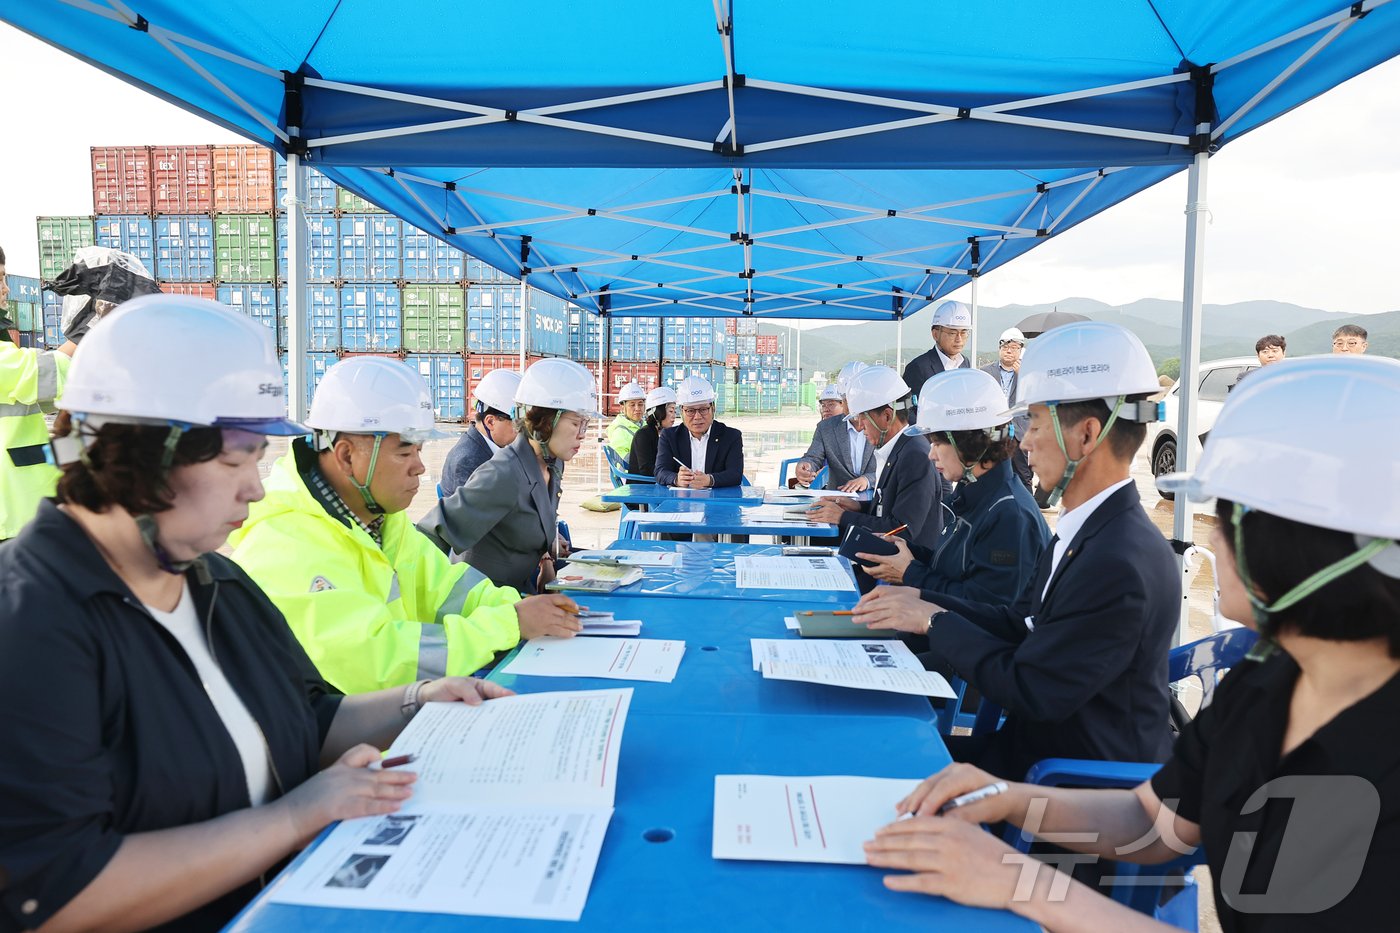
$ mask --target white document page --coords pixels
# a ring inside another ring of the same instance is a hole
[[[924,670],[917,671],[894,668],[872,668],[834,667],[788,662],[765,662],[762,668],[763,676],[767,679],[795,681],[922,696],[953,698],[956,694],[946,680],[939,674]]]
[[[794,617],[791,616],[785,617],[784,621],[786,629],[793,631],[800,631],[800,626],[798,620]]]
[[[750,555],[737,555],[735,559],[736,587],[744,588],[837,591],[857,591],[856,583],[846,568],[844,559],[836,557],[797,557]]]
[[[645,512],[631,511],[621,520],[639,523],[682,523],[691,524],[703,522],[704,518],[704,512]]]
[[[419,807],[495,804],[527,806],[542,801],[565,807],[613,807],[619,749],[632,694],[631,687],[605,690],[544,692],[489,700],[475,707],[460,703],[426,703],[391,746],[388,755],[416,754],[416,760],[410,767],[419,774],[409,805]]]
[[[789,513],[785,505],[759,505],[761,506],[744,507],[740,509],[742,519],[746,524],[753,523],[773,523],[782,524],[809,523],[813,521],[804,514]]]
[[[754,775],[716,775],[712,851],[713,858],[852,864],[867,864],[861,844],[873,838],[876,830],[896,820],[895,804],[918,786],[919,780],[835,776],[789,777]]]
[[[595,638],[576,636],[571,638],[540,637],[528,641],[502,670],[506,673],[518,675],[575,677],[593,677],[670,683],[674,680],[685,649],[685,641],[676,640],[625,638]]]
[[[801,487],[796,487],[789,489],[776,489],[768,491],[764,496],[764,502],[779,502],[785,499],[850,498],[858,499],[860,494],[853,492],[848,492],[837,489],[813,489]]]
[[[678,566],[678,553],[671,551],[620,550],[593,550],[572,552],[567,559],[576,561],[625,564],[642,567],[669,568]]]
[[[843,639],[814,639],[751,639],[754,671],[761,670],[763,664],[780,662],[831,667],[849,667],[861,669],[896,669],[923,671],[923,665],[904,643],[896,639],[873,640]]]
[[[582,914],[612,809],[531,806],[527,809],[465,806],[457,811],[411,812],[408,805],[401,813],[342,822],[270,895],[270,901],[315,906],[577,921]]]
[[[582,634],[597,636],[636,636],[640,634],[643,623],[639,620],[617,620],[599,621],[585,620],[583,624]]]

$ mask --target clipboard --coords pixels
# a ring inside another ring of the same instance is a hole
[[[806,638],[858,638],[867,640],[899,637],[900,632],[888,629],[870,629],[854,623],[848,609],[843,613],[832,610],[807,610],[794,613],[799,626],[798,631],[800,636]]]

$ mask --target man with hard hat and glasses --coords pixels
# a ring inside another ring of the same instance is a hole
[[[1258,630],[1259,639],[1246,659],[1232,667],[1209,703],[1183,730],[1163,768],[1134,789],[1083,789],[1007,784],[1001,793],[934,817],[945,803],[995,780],[967,764],[953,764],[929,778],[895,808],[904,818],[880,830],[866,848],[868,863],[891,870],[886,886],[1021,913],[1046,930],[1174,930],[1077,883],[1049,884],[1051,868],[1013,857],[1010,849],[979,827],[1004,821],[1093,857],[1159,866],[1200,845],[1210,872],[1220,926],[1224,931],[1365,930],[1389,928],[1400,861],[1400,746],[1393,740],[1400,685],[1400,501],[1392,493],[1400,446],[1390,426],[1400,405],[1400,362],[1311,356],[1263,368],[1227,397],[1195,474],[1160,476],[1158,486],[1196,501],[1216,500],[1213,539],[1221,612]]]
[[[621,410],[609,425],[607,431],[607,444],[624,463],[628,460],[634,436],[641,427],[646,408],[647,390],[634,380],[629,382],[618,391],[617,398]]]
[[[834,383],[829,383],[820,390],[817,397],[819,414],[822,420],[845,414],[844,399],[838,386]]]
[[[913,387],[922,387],[932,376],[957,368],[972,368],[971,360],[965,353],[972,324],[972,314],[970,308],[962,302],[951,300],[943,302],[935,309],[931,323],[931,330],[934,346],[908,363],[904,370],[903,377],[906,384]],[[910,419],[917,418],[917,398],[910,410]]]
[[[1006,400],[1008,408],[1017,408],[1019,400],[1019,374],[1021,358],[1027,341],[1021,330],[1012,326],[1001,333],[998,343],[999,360],[980,369],[997,379]],[[1017,476],[1025,485],[1028,490],[1033,490],[1034,475],[1028,464],[1025,453],[1019,448],[1019,439],[1024,436],[1029,426],[1029,415],[1019,414],[1012,421],[1014,436],[1018,441],[1011,458],[1011,464]]]
[[[554,559],[567,555],[556,523],[565,465],[579,453],[591,421],[599,417],[594,376],[580,362],[551,358],[535,361],[523,374],[515,395],[516,441],[477,469],[467,484],[445,499],[417,524],[420,531],[443,549],[461,553],[469,563],[497,584],[528,593],[540,592],[554,577]]]
[[[404,512],[417,492],[422,474],[421,444],[437,436],[429,390],[417,372],[398,360],[363,356],[342,361],[329,369],[318,386],[306,424],[314,430],[314,444],[300,439],[273,466],[263,501],[251,504],[247,522],[230,537],[234,558],[273,600],[325,679],[346,694],[476,671],[522,640],[542,635],[571,635],[578,629],[570,599],[555,595],[523,600],[514,588],[493,585],[484,573],[464,563],[453,563],[414,528]]]
[[[845,416],[848,412],[845,400],[852,377],[868,368],[864,362],[854,361],[843,365],[834,384],[840,417],[828,417],[823,406],[823,418],[815,428],[812,441],[802,459],[795,465],[796,483],[808,486],[823,467],[830,467],[827,487],[849,492],[871,489],[876,481],[874,449],[860,429]]]
[[[440,484],[442,496],[447,496],[465,484],[477,467],[493,457],[497,450],[507,447],[514,441],[517,434],[511,413],[514,405],[514,395],[522,376],[514,370],[497,369],[486,373],[478,383],[473,395],[473,421],[446,456]]]
[[[1122,326],[1088,321],[1059,327],[1039,337],[1020,367],[1021,399],[1032,419],[1024,444],[1030,463],[1054,503],[1064,498],[1056,533],[1029,585],[1012,605],[1000,605],[905,587],[881,587],[863,598],[855,611],[856,623],[927,634],[931,651],[925,663],[959,676],[1008,713],[1004,726],[992,735],[949,738],[952,754],[1004,777],[1020,779],[1037,760],[1054,757],[1139,761],[1163,761],[1170,748],[1167,655],[1179,618],[1181,583],[1173,550],[1146,515],[1128,470],[1151,422],[1159,419],[1158,405],[1146,399],[1159,390],[1155,368],[1140,340]]]
[[[710,383],[702,377],[692,376],[682,380],[676,391],[682,423],[663,430],[660,434],[655,465],[657,483],[661,485],[697,489],[740,486],[745,478],[742,433],[714,420],[716,393]]]
[[[890,532],[902,528],[899,533],[908,541],[930,549],[936,545],[942,526],[942,498],[929,457],[929,443],[922,435],[905,435],[910,389],[892,368],[872,365],[852,378],[846,397],[850,420],[861,428],[874,452],[874,471],[877,477],[872,498],[864,503],[848,498],[825,497],[808,513],[811,520],[839,525],[843,535],[855,525],[877,532]]]

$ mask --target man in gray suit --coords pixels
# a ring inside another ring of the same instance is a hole
[[[999,360],[980,369],[997,379],[1007,399],[1008,409],[1016,406],[1018,400],[1020,359],[1026,343],[1025,335],[1017,327],[1011,327],[1001,333],[998,344]],[[1011,420],[1018,445],[1011,459],[1014,471],[1027,489],[1033,491],[1033,474],[1024,452],[1020,449],[1019,444],[1029,426],[1029,414],[1022,414]]]
[[[935,344],[932,348],[909,362],[906,366],[902,375],[906,384],[918,391],[930,377],[954,368],[971,368],[971,361],[964,353],[969,337],[972,321],[971,309],[964,303],[950,300],[942,303],[935,309],[931,325],[931,334]],[[917,398],[909,414],[911,423],[917,419]]]
[[[865,435],[846,420],[844,396],[851,375],[865,365],[847,363],[835,382],[841,401],[840,416],[824,417],[816,427],[811,444],[802,459],[796,464],[795,471],[798,482],[808,486],[823,467],[831,467],[826,487],[846,491],[862,491],[873,487],[876,479],[874,472],[874,447],[867,442]]]

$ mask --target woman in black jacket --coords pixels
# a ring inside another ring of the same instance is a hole
[[[628,472],[632,474],[655,476],[655,463],[660,431],[675,424],[676,393],[673,389],[663,386],[651,390],[645,399],[646,413],[644,424],[634,435],[628,461]]]
[[[217,930],[228,922],[270,871],[335,820],[394,812],[411,793],[412,772],[368,768],[426,700],[478,701],[509,692],[469,678],[449,678],[357,696],[337,697],[323,682],[274,606],[235,564],[214,552],[262,494],[258,465],[268,436],[303,433],[284,417],[281,368],[266,331],[251,319],[200,299],[161,295],[130,301],[91,331],[71,368],[62,401],[68,414],[53,446],[64,464],[57,495],[0,555],[0,742],[6,761],[0,772],[0,930]]]

